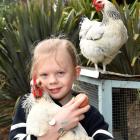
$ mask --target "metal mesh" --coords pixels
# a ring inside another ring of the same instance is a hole
[[[140,140],[140,94],[138,90],[136,89],[128,89],[122,88],[116,89],[118,88],[113,88],[112,100],[113,108],[113,133],[114,137],[118,140]]]

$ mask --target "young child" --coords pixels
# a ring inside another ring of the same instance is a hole
[[[42,136],[36,137],[32,135],[28,135],[26,132],[26,123],[27,117],[31,106],[24,104],[27,102],[29,95],[25,95],[21,98],[17,107],[16,111],[11,128],[9,136],[9,140],[14,140],[18,139],[23,140],[57,140],[64,134],[68,131],[76,127],[78,125],[79,121],[91,138],[92,136],[94,140],[102,140],[113,139],[112,135],[107,131],[109,125],[105,122],[103,117],[95,107],[87,105],[85,107],[79,108],[80,104],[84,101],[82,99],[76,102],[75,102],[73,98],[77,94],[72,90],[72,86],[74,82],[80,74],[80,67],[78,64],[78,60],[75,48],[73,44],[69,41],[65,39],[60,39],[56,38],[54,39],[47,39],[40,42],[35,48],[33,57],[32,61],[31,76],[32,80],[35,77],[40,79],[43,86],[43,90],[60,106],[62,106],[55,115],[50,123],[49,128],[46,134]],[[60,129],[61,127],[61,131],[59,131]]]

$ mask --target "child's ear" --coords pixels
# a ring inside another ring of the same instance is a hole
[[[79,77],[80,75],[81,67],[79,66],[77,66],[75,67],[76,77]]]

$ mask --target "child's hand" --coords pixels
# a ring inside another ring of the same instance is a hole
[[[69,130],[77,126],[80,120],[81,122],[82,118],[83,120],[85,116],[84,117],[84,113],[88,111],[90,107],[89,105],[83,106],[85,107],[80,108],[80,106],[83,102],[86,99],[84,98],[80,97],[82,98],[79,98],[79,99],[75,101],[75,99],[74,98],[61,108],[60,108],[58,112],[55,116],[56,117],[54,117],[57,123],[57,127],[60,128],[62,127],[63,128],[66,130]]]
[[[82,98],[84,98],[83,102],[81,103],[79,107],[81,108],[89,104],[89,100],[87,95],[83,93],[78,94],[75,98],[75,102],[76,102]]]

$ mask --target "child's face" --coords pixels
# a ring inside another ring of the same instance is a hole
[[[58,49],[57,54],[50,54],[44,57],[42,57],[37,66],[37,76],[42,82],[43,89],[53,98],[61,101],[62,100],[66,98],[69,94],[72,87],[72,85],[77,76],[79,76],[80,71],[80,67],[78,66],[75,67],[72,62],[72,60],[70,56],[67,51],[68,50],[59,50]]]

